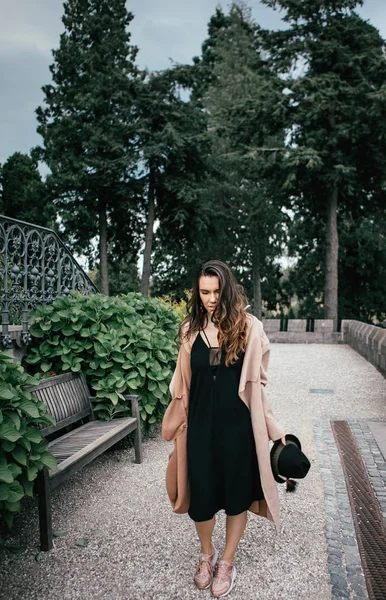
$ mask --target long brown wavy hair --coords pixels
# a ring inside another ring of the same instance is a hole
[[[245,310],[247,302],[243,287],[238,283],[230,268],[224,263],[218,260],[212,260],[207,262],[201,267],[193,285],[191,297],[187,304],[188,315],[180,325],[178,335],[181,340],[189,337],[194,333],[204,328],[207,318],[207,311],[201,301],[199,290],[200,276],[217,276],[219,280],[219,297],[211,319],[219,331],[218,337],[219,349],[225,348],[225,366],[235,363],[240,353],[245,351],[247,343],[247,314]]]

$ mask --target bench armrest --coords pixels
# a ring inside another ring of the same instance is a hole
[[[137,418],[138,423],[138,427],[139,427],[141,422],[140,419],[139,409],[138,402],[138,395],[130,394],[124,394],[125,400],[129,400],[131,401],[132,415],[133,417]]]
[[[93,410],[93,403],[95,403],[100,399],[95,396],[89,396],[89,400],[91,409],[91,420],[96,420],[96,418],[95,414]]]

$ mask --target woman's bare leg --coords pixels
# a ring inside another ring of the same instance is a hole
[[[201,553],[206,554],[212,554],[212,535],[215,524],[215,518],[213,517],[212,519],[207,521],[201,522],[195,522],[196,529],[200,540],[201,546]]]
[[[245,530],[246,525],[247,521],[247,511],[234,516],[226,516],[226,545],[222,556],[222,560],[224,560],[232,564],[233,564],[234,556],[240,540]]]

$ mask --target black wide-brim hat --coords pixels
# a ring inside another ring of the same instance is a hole
[[[280,439],[274,442],[270,452],[271,464],[272,471],[275,479],[278,483],[284,483],[290,478],[300,479],[306,476],[311,466],[309,461],[305,454],[301,451],[301,445],[300,440],[294,435],[288,434],[285,436],[286,444],[285,446]]]

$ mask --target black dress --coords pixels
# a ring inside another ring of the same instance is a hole
[[[191,349],[191,369],[192,373],[190,388],[187,436],[187,450],[188,474],[190,485],[190,504],[188,515],[196,522],[210,520],[218,510],[225,509],[226,515],[236,515],[248,509],[254,500],[260,500],[264,498],[262,490],[251,421],[249,410],[238,395],[239,382],[244,356],[242,352],[235,364],[225,367],[225,352],[210,346],[209,339],[207,344],[199,332]]]

